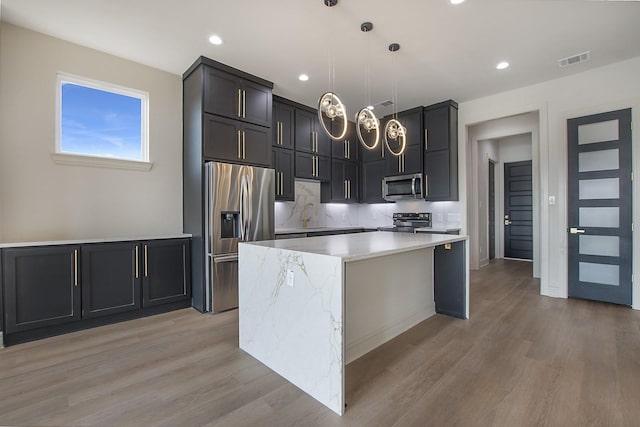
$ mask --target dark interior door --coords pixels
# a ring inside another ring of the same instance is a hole
[[[532,227],[533,223],[532,206],[532,160],[519,162],[505,163],[504,179],[505,199],[504,231],[505,241],[505,257],[531,260],[533,256],[533,238]]]
[[[568,239],[568,285],[569,296],[627,305],[631,305],[632,291],[632,183],[631,109],[617,111],[577,118],[568,120]]]

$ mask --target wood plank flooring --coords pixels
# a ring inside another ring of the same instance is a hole
[[[437,315],[347,366],[347,411],[341,418],[237,348],[237,312],[205,316],[188,309],[0,349],[0,426],[454,426],[640,426],[640,313],[624,307],[581,300],[553,299],[539,296],[539,282],[531,277],[531,263],[499,260],[471,274],[470,321]]]

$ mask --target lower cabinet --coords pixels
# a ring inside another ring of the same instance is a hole
[[[436,312],[443,314],[460,318],[466,318],[466,266],[465,241],[460,241],[452,243],[436,246],[434,250],[434,295]]]
[[[112,314],[139,309],[140,305],[140,269],[139,256],[140,244],[136,243],[126,242],[122,243],[109,243],[82,245],[81,250],[81,257],[82,317],[87,318]]]
[[[2,253],[5,319],[4,319],[5,334],[81,320],[81,292],[79,278],[79,246],[52,246],[50,247],[32,247],[4,249]]]
[[[143,276],[142,285],[143,291],[142,306],[147,307],[190,299],[191,295],[189,261],[190,257],[189,250],[190,246],[188,240],[158,240],[143,243]]]
[[[52,246],[10,248],[2,249],[3,324],[6,343],[19,342],[125,319],[190,306],[190,239],[159,239],[141,242],[115,242]]]

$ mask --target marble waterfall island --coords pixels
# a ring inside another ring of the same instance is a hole
[[[382,232],[363,233],[245,243],[239,244],[239,344],[242,349],[338,414],[343,415],[345,404],[345,366],[351,362],[438,312],[468,319],[468,263],[465,236]]]

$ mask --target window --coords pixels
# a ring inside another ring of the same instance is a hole
[[[111,167],[120,167],[138,169],[149,169],[148,164],[147,112],[148,94],[141,91],[59,73],[57,81],[57,132],[55,161],[62,163],[77,163]]]

